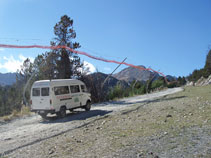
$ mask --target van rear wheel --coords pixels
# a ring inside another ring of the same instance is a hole
[[[47,114],[45,113],[41,114],[43,113],[39,113],[39,114],[43,119],[47,119]]]
[[[63,118],[66,116],[66,107],[62,106],[64,107],[61,107],[59,112],[57,114],[58,117]]]

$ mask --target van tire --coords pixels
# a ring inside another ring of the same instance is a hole
[[[62,118],[66,117],[66,107],[64,106],[63,105],[60,109],[60,110],[57,114],[58,117]]]
[[[39,114],[43,119],[47,119],[47,114],[46,113],[42,114],[39,113]]]
[[[73,112],[75,110],[73,109],[69,109],[70,112]]]
[[[84,107],[86,111],[90,111],[91,107],[91,102],[89,101],[87,101],[86,105]]]

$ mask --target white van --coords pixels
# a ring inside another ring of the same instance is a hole
[[[66,110],[71,110],[71,111],[76,108],[83,108],[87,111],[89,111],[91,107],[91,94],[87,92],[87,88],[83,82],[75,79],[58,79],[54,80],[42,80],[34,82],[31,89],[31,98],[30,102],[31,106],[31,111],[36,112],[44,118],[46,117],[48,113],[54,114],[55,113],[60,117],[65,117],[66,115]]]

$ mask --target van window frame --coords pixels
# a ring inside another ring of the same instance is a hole
[[[81,91],[80,86],[78,85],[71,85],[69,86],[71,94],[78,93],[82,92]],[[76,91],[76,87],[78,87],[77,90],[79,91]],[[70,87],[75,87],[73,88]]]
[[[50,96],[50,88],[48,87],[41,87],[41,96],[44,97]],[[43,89],[48,89],[48,95],[43,95]]]
[[[87,88],[83,83],[81,86],[80,84],[81,92],[85,92],[83,93],[87,92]],[[82,88],[83,85],[84,88]]]
[[[40,97],[41,93],[41,89],[38,87],[37,88],[33,88],[32,91],[32,96],[35,97]],[[39,89],[39,95],[34,95],[34,91],[35,89]]]
[[[54,89],[54,95],[57,95],[55,96],[59,95],[63,95],[70,94],[70,91],[69,86],[56,86],[52,89]],[[56,90],[57,88],[63,88],[61,87],[66,87],[67,88],[65,93],[63,92],[64,93],[60,93],[61,92],[63,91],[60,89],[60,92],[58,90],[59,93],[57,93],[56,94]]]

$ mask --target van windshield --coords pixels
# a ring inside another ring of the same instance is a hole
[[[41,95],[44,96],[49,96],[49,87],[44,87],[46,88],[41,88]]]

